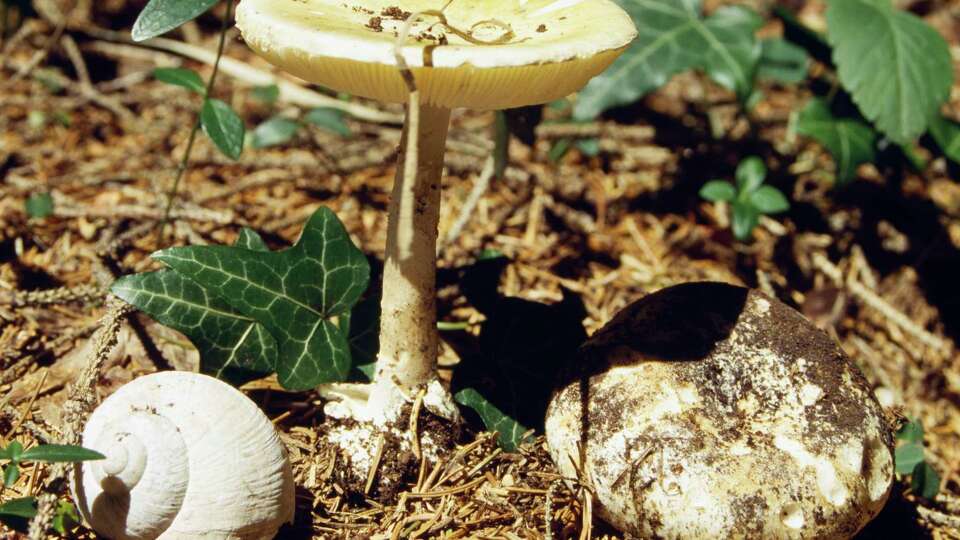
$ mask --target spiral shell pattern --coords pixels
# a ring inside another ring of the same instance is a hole
[[[272,424],[255,404],[236,389],[212,377],[188,372],[162,372],[138,378],[107,398],[92,414],[83,433],[82,445],[107,455],[105,460],[76,464],[71,482],[74,501],[85,520],[101,535],[115,539],[251,539],[272,538],[283,523],[292,521],[294,506],[293,479],[286,453]]]

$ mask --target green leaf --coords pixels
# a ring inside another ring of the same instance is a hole
[[[899,429],[896,435],[897,439],[909,441],[910,442],[923,443],[924,431],[921,421],[912,418]]]
[[[525,440],[524,436],[529,430],[502,412],[473,388],[465,388],[455,394],[454,399],[459,403],[474,410],[479,415],[487,430],[498,432],[498,442],[505,451],[513,453]]]
[[[945,156],[956,163],[960,163],[960,124],[936,114],[931,121],[929,128],[930,134]]]
[[[301,125],[297,122],[280,116],[275,116],[257,126],[252,133],[252,146],[255,148],[262,148],[282,144],[288,142],[295,134]]]
[[[368,294],[353,307],[351,311],[340,316],[340,329],[348,338],[353,366],[367,380],[371,382],[379,349],[380,299],[379,295]]]
[[[900,474],[910,474],[918,464],[924,461],[924,447],[919,443],[910,442],[897,447],[895,453],[895,460],[896,472]]]
[[[73,445],[47,444],[43,444],[26,450],[22,455],[22,460],[51,462],[75,462],[106,459],[104,455],[96,451]]]
[[[222,153],[234,160],[238,159],[242,151],[245,131],[243,121],[228,104],[218,99],[205,99],[201,111],[200,120],[204,131]]]
[[[150,0],[138,17],[134,24],[132,31],[132,37],[134,41],[142,41],[165,33],[199,16],[216,4],[218,0]]]
[[[34,497],[24,497],[22,498],[14,499],[6,502],[0,505],[0,515],[19,517],[29,519],[33,518],[36,514],[36,501]]]
[[[60,535],[67,535],[73,529],[80,524],[80,518],[76,509],[72,503],[68,501],[59,501],[57,509],[52,522],[53,527]]]
[[[25,212],[32,218],[36,218],[41,219],[50,216],[54,210],[54,204],[52,196],[49,192],[33,193],[25,202]]]
[[[731,183],[724,180],[712,180],[704,185],[699,192],[699,196],[704,199],[713,202],[730,202],[734,200],[736,196],[736,189]]]
[[[202,372],[238,385],[276,371],[278,354],[276,341],[261,324],[235,310],[221,298],[185,277],[169,270],[120,277],[111,287],[111,292],[161,323],[185,334],[200,352]],[[254,230],[243,228],[234,246],[254,251],[268,251],[267,246]]]
[[[556,139],[548,151],[548,160],[553,163],[558,163],[570,149],[573,143],[572,139],[566,138]]]
[[[278,100],[280,92],[278,87],[275,83],[270,85],[260,86],[254,87],[251,91],[251,96],[255,99],[269,105],[273,104]]]
[[[310,217],[296,244],[289,249],[266,253],[225,246],[192,246],[171,248],[155,253],[153,257],[222,299],[238,312],[263,324],[279,345],[277,371],[281,385],[292,390],[305,390],[325,382],[343,381],[351,367],[349,345],[339,329],[328,319],[347,312],[359,299],[369,280],[369,265],[363,253],[353,245],[344,227],[329,209],[321,208]]]
[[[761,41],[761,53],[756,73],[756,78],[776,81],[785,84],[794,84],[804,81],[807,77],[810,61],[806,51],[802,48],[781,38],[772,38]]]
[[[20,475],[19,465],[16,463],[10,463],[3,469],[3,483],[4,487],[9,487],[13,486],[15,482],[19,479]]]
[[[153,74],[156,79],[167,84],[183,87],[200,95],[206,95],[206,87],[199,74],[190,69],[182,68],[158,68],[154,70]]]
[[[337,109],[327,108],[322,107],[313,109],[304,116],[304,121],[343,137],[350,137],[352,133],[349,127],[344,120],[345,116],[343,112]]]
[[[741,241],[746,241],[751,238],[753,229],[759,224],[759,214],[751,205],[740,201],[735,201],[732,206],[732,229],[735,237]]]
[[[876,157],[875,148],[876,134],[871,127],[857,120],[834,117],[825,101],[814,99],[800,112],[796,128],[798,133],[813,138],[830,152],[835,162],[837,183],[843,185],[856,177],[856,169],[860,164],[873,161]]]
[[[749,194],[748,202],[761,214],[774,214],[786,211],[790,208],[789,201],[779,190],[772,186],[764,185]]]
[[[11,460],[14,463],[18,463],[22,460],[23,448],[22,444],[18,441],[13,441],[9,443],[6,449],[7,459]]]
[[[578,139],[575,144],[577,148],[584,156],[593,157],[599,155],[600,151],[599,139],[595,138]]]
[[[591,120],[607,109],[631,103],[664,84],[675,74],[691,69],[703,69],[713,80],[737,93],[742,101],[749,97],[760,48],[754,35],[761,22],[754,12],[741,7],[727,7],[719,9],[708,19],[702,18],[702,0],[620,0],[620,4],[631,16],[639,31],[639,36],[624,54],[619,57],[607,70],[591,80],[579,94],[574,110],[574,119]]]
[[[735,173],[738,191],[741,198],[747,197],[752,192],[762,185],[767,173],[766,167],[762,159],[756,156],[750,156],[740,161]]]
[[[953,81],[953,66],[947,43],[938,33],[913,14],[895,9],[889,0],[830,0],[827,11],[828,39],[833,48],[833,59],[838,68],[839,79],[865,117],[874,123],[878,129],[893,141],[902,144],[908,143],[926,131],[929,120],[937,113],[941,104],[948,98]]]
[[[926,499],[931,500],[935,498],[940,488],[941,478],[934,468],[928,462],[924,461],[917,464],[911,474],[911,488],[914,493]]]

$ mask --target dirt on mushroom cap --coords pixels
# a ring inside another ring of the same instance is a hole
[[[547,422],[547,441],[561,470],[570,469],[561,455],[585,440],[588,469],[593,480],[603,517],[623,530],[643,536],[674,538],[799,535],[811,538],[851,537],[881,509],[889,492],[893,474],[892,437],[880,407],[859,371],[827,336],[782,303],[746,289],[712,283],[682,285],[654,294],[627,308],[585,346],[584,370],[552,400]],[[580,412],[585,405],[589,411],[585,420]]]

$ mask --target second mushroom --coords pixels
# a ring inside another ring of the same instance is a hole
[[[373,384],[344,396],[338,414],[381,429],[397,426],[403,410],[425,388],[424,406],[435,414],[456,421],[457,413],[449,394],[435,379],[438,343],[435,301],[436,250],[444,150],[452,107],[495,110],[549,102],[574,93],[613,62],[637,35],[630,17],[611,0],[506,0],[475,2],[459,0],[440,1],[242,0],[237,11],[237,24],[249,46],[273,64],[294,75],[327,88],[388,103],[407,103],[394,188],[390,202],[383,283],[380,347]],[[349,445],[355,453],[373,453],[370,440]]]

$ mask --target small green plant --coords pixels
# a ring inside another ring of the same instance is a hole
[[[784,212],[789,209],[789,203],[786,197],[775,187],[763,184],[766,178],[767,170],[761,158],[752,156],[741,161],[735,172],[736,185],[725,180],[713,180],[704,185],[699,193],[703,199],[713,202],[722,202],[731,204],[733,234],[738,240],[745,241],[751,237],[753,230],[759,222],[760,216]]]
[[[25,202],[25,210],[29,217],[41,219],[47,217],[53,213],[54,209],[54,202],[49,192],[43,192],[31,194]]]
[[[921,421],[915,419],[911,419],[901,427],[896,436],[900,442],[896,448],[895,457],[896,471],[899,475],[910,475],[911,489],[915,494],[927,499],[933,499],[939,491],[941,479],[936,471],[925,458],[925,453],[923,441],[924,431]]]
[[[202,128],[204,132],[221,152],[232,159],[238,159],[242,152],[245,134],[245,126],[238,114],[224,101],[210,97],[217,77],[226,39],[226,33],[232,18],[233,0],[227,0],[225,13],[222,20],[218,47],[212,74],[206,82],[194,71],[184,68],[162,68],[155,70],[154,75],[159,81],[184,88],[201,96],[203,100],[198,116],[189,136],[186,148],[177,169],[173,185],[169,193],[165,214],[165,222],[169,217],[182,178],[186,171],[198,131]],[[143,41],[170,31],[199,16],[215,5],[220,0],[150,0],[138,17],[131,32],[134,41]]]
[[[300,119],[293,119],[280,115],[274,116],[260,124],[252,131],[251,144],[254,148],[263,148],[283,144],[291,140],[298,131],[309,124],[343,137],[349,137],[353,134],[344,120],[344,112],[335,109],[322,107],[310,110]]]
[[[25,450],[20,442],[12,441],[6,447],[0,448],[0,461],[8,462],[2,467],[3,484],[6,489],[13,486],[20,477],[21,465],[25,462],[37,461],[48,462],[74,462],[105,459],[103,455],[98,452],[77,446],[69,445],[43,444]],[[36,499],[32,497],[22,497],[3,502],[0,506],[0,522],[12,528],[18,529],[22,528],[24,521],[33,518],[36,513]],[[56,530],[62,534],[79,520],[71,503],[60,503],[54,525]]]

